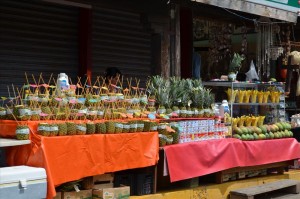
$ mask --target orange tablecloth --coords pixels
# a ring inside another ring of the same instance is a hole
[[[174,145],[164,147],[171,181],[172,182],[186,179],[201,176],[236,167],[240,167],[260,165],[284,161],[296,159],[300,159],[300,144],[293,138],[270,140],[248,141],[243,141],[233,138],[228,139],[212,140]]]
[[[34,133],[38,122],[29,122],[29,126],[33,132],[30,137],[32,142],[30,145],[8,148],[7,161],[9,165],[25,165],[45,168],[47,173],[48,187],[48,193],[47,198],[52,198],[55,194],[55,186],[65,182],[79,179],[84,177],[89,176],[122,170],[150,166],[155,165],[158,160],[158,153],[159,145],[157,132],[150,132],[115,134],[105,134],[83,135],[67,136],[47,137],[39,136]],[[12,135],[14,122],[9,121],[7,126],[3,120],[0,124],[0,137],[6,137],[4,129],[7,129],[8,135]]]

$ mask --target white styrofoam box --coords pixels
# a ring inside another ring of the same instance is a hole
[[[4,196],[7,198],[22,199],[26,199],[30,198],[35,199],[39,199],[46,198],[47,190],[47,186],[46,173],[44,168],[38,168],[26,166],[15,166],[9,167],[0,168],[0,196]]]

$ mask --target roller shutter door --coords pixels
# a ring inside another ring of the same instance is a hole
[[[15,0],[1,0],[0,15],[0,96],[7,96],[7,85],[14,85],[19,87],[26,82],[24,73],[27,72],[30,82],[33,82],[31,74],[35,74],[36,80],[41,72],[44,80],[48,81],[51,72],[56,79],[59,72],[66,72],[71,78],[76,78],[78,69],[78,22],[79,10],[73,7],[69,7],[46,3],[41,1]]]
[[[106,67],[118,67],[124,75],[125,77],[139,77],[141,80],[141,84],[144,84],[148,76],[151,75],[151,32],[145,28],[141,21],[141,17],[139,13],[136,13],[94,6],[93,9],[93,33],[92,37],[93,45],[92,43],[93,55],[93,77],[104,74]]]

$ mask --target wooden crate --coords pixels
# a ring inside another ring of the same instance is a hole
[[[238,179],[242,179],[259,176],[263,176],[269,174],[267,173],[272,173],[283,174],[285,169],[289,167],[289,165],[293,164],[294,159],[289,161],[286,161],[268,164],[255,166],[245,167],[238,167],[225,170],[216,173],[216,180],[215,178],[216,183],[221,183]]]

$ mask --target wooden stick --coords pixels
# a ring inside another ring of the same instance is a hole
[[[20,124],[13,113],[13,111],[11,111],[11,113],[17,124],[20,125]],[[7,110],[8,109],[10,109],[7,105],[6,103]]]

